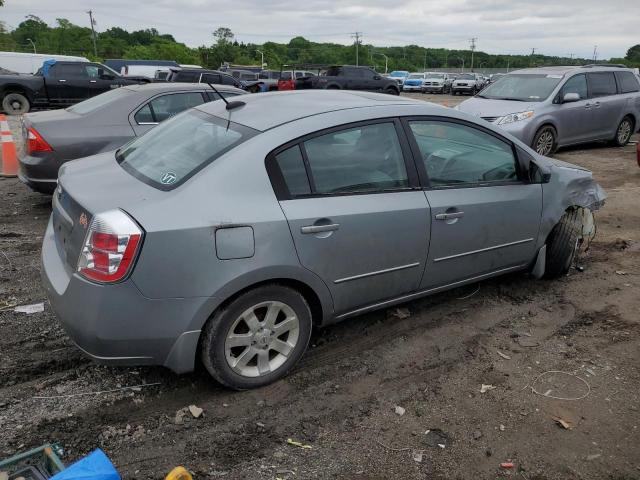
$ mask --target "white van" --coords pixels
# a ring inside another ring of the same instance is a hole
[[[39,54],[10,52],[0,52],[0,68],[13,72],[24,74],[34,74],[42,65],[44,61],[52,59],[63,61],[90,62],[87,58],[83,57],[51,54]]]

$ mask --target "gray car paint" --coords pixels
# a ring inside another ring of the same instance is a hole
[[[522,185],[522,192],[508,193],[502,186],[493,191],[494,200],[507,202],[502,218],[492,214],[491,193],[481,194],[478,188],[456,189],[449,199],[428,189],[400,192],[285,201],[278,202],[265,168],[265,157],[275,148],[301,136],[339,125],[388,117],[435,116],[479,122],[464,113],[409,99],[357,92],[312,90],[301,92],[281,92],[236,98],[246,105],[229,112],[217,101],[196,108],[262,132],[226,153],[176,189],[163,192],[140,181],[120,168],[113,152],[67,163],[60,171],[60,193],[54,194],[54,210],[43,243],[43,281],[53,308],[74,341],[90,356],[107,363],[164,365],[177,372],[192,371],[201,329],[213,312],[236,293],[266,281],[287,282],[306,292],[317,308],[315,322],[322,326],[360,313],[511,271],[531,267],[549,232],[569,206],[598,208],[605,196],[588,171],[538,156],[522,143],[490,124],[480,124],[512,140],[541,171],[550,175],[550,183]],[[129,279],[115,285],[98,285],[81,278],[74,269],[85,233],[77,220],[83,212],[89,216],[115,208],[123,209],[145,229],[145,238],[135,267]],[[434,260],[443,255],[466,253],[478,246],[493,247],[495,243],[455,244],[460,232],[470,241],[491,232],[486,243],[535,238],[524,246],[506,250],[504,258],[490,254],[486,260],[472,254],[452,268],[451,274],[435,268]],[[229,229],[245,246],[249,246],[247,226],[252,230],[254,251],[252,257],[221,260],[215,243],[221,229]],[[436,209],[473,208],[484,200],[488,211],[481,209],[461,219],[450,231],[433,220]],[[339,217],[340,229],[320,238],[310,234],[302,242],[296,228],[323,219],[333,220]],[[490,230],[515,225],[511,235],[495,234]],[[407,267],[386,273],[379,272],[392,267]],[[366,239],[366,233],[374,233],[376,240]],[[54,225],[60,225],[61,231],[54,234]],[[335,281],[360,276],[349,281]]]
[[[52,193],[55,188],[59,169],[61,165],[70,160],[86,157],[102,152],[115,150],[133,138],[142,135],[155,126],[153,123],[139,124],[133,118],[136,112],[150,101],[163,95],[187,92],[203,92],[212,90],[207,86],[202,84],[174,83],[151,83],[122,87],[130,94],[112,101],[97,109],[86,114],[79,114],[67,109],[28,113],[23,118],[23,128],[34,127],[54,150],[49,152],[37,152],[32,155],[23,155],[20,159],[20,179],[31,188],[44,193]],[[242,90],[230,86],[216,85],[219,92],[239,95],[244,94]]]
[[[566,81],[575,75],[602,72],[633,71],[628,69],[605,67],[541,67],[510,72],[514,74],[538,74],[559,75],[563,77],[547,99],[540,102],[527,102],[491,99],[485,99],[477,96],[461,103],[456,108],[460,111],[482,118],[499,118],[505,115],[532,110],[535,112],[533,118],[499,126],[528,145],[531,145],[538,130],[543,126],[548,124],[553,126],[557,133],[557,146],[561,147],[584,142],[613,139],[618,126],[626,115],[633,115],[636,129],[640,129],[640,92],[585,99],[567,103],[553,103]]]

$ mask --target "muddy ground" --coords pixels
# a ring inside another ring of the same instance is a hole
[[[406,304],[410,317],[395,309],[371,313],[316,333],[302,363],[285,379],[261,390],[237,393],[221,388],[201,370],[181,377],[161,368],[110,368],[94,364],[80,354],[60,328],[40,286],[39,250],[50,209],[50,198],[31,192],[14,178],[0,180],[0,458],[48,442],[60,442],[68,463],[99,446],[110,456],[124,478],[161,478],[175,465],[184,465],[199,478],[261,479],[489,479],[505,477],[528,479],[640,479],[640,173],[633,144],[621,149],[592,145],[558,152],[556,157],[590,168],[610,196],[604,209],[597,215],[598,233],[587,255],[578,262],[585,268],[556,281],[537,281],[518,273]],[[46,301],[44,312],[27,315],[5,307]],[[180,411],[191,404],[205,409],[200,419]],[[130,390],[82,395],[130,386],[159,383]],[[289,438],[312,448],[302,448],[287,444]],[[581,398],[577,400],[555,400],[543,394],[551,396]],[[502,462],[513,462],[513,469],[500,468]],[[496,387],[481,394],[482,384]],[[453,98],[418,96],[454,102]],[[396,414],[396,405],[406,410],[403,415]]]

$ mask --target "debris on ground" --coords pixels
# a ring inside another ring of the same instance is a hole
[[[192,480],[192,476],[185,468],[181,466],[177,466],[168,473],[164,480]]]
[[[513,462],[504,462],[500,464],[500,467],[506,469],[513,469],[515,465],[514,464]]]
[[[304,444],[300,442],[294,440],[290,438],[287,439],[287,444],[298,447],[304,449],[311,449],[314,448],[310,445]]]
[[[592,461],[602,456],[599,452],[598,454],[592,454],[587,456],[586,459],[588,461]]]
[[[422,463],[423,459],[423,452],[421,451],[414,451],[412,457],[414,461],[418,463]]]
[[[573,429],[573,423],[561,417],[555,415],[551,417],[556,423],[557,424],[565,429],[569,430]]]
[[[506,428],[505,425],[501,424],[499,426],[499,430],[502,432],[504,432]]]
[[[394,410],[397,415],[402,416],[405,414],[406,410],[406,409],[400,406],[395,406],[395,408]]]
[[[188,408],[192,416],[197,419],[198,418],[202,415],[203,411],[203,409],[195,405],[190,405]]]
[[[479,440],[483,435],[481,431],[479,430],[475,430],[473,433],[473,437],[475,440]]]
[[[496,388],[495,386],[488,384],[482,384],[481,386],[480,393],[483,394],[487,392]]]
[[[44,312],[44,303],[38,303],[36,304],[17,306],[14,308],[14,312],[19,313],[24,313],[28,315],[36,313],[39,313]]]
[[[389,310],[387,315],[389,316],[387,317],[393,317],[401,319],[405,319],[411,316],[411,314],[408,308],[394,308],[396,309]]]
[[[433,428],[426,431],[424,441],[427,446],[434,447],[445,448],[446,446],[451,444],[451,437],[442,430],[437,428]]]

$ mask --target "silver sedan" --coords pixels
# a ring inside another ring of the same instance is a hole
[[[605,195],[588,170],[539,156],[526,145],[493,125],[460,112],[419,101],[377,94],[332,90],[269,93],[236,97],[230,103],[210,102],[180,114],[116,151],[69,163],[62,168],[42,251],[43,279],[51,304],[67,332],[82,350],[101,363],[163,365],[179,373],[191,371],[199,358],[214,378],[230,387],[240,389],[262,386],[284,376],[305,352],[313,326],[322,326],[363,313],[510,272],[523,271],[537,278],[561,276],[570,268],[577,246],[594,231],[591,212],[603,204]]]

